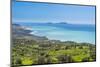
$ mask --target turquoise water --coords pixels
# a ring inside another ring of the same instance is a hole
[[[68,25],[64,24],[41,24],[35,23],[37,24],[23,24],[21,25],[27,26],[32,28],[33,32],[30,33],[38,36],[46,36],[48,39],[53,40],[70,41],[74,41],[79,43],[82,42],[90,43],[95,44],[95,24],[94,26],[92,25],[70,25],[66,24]]]
[[[33,26],[32,28],[33,32],[30,34],[34,34],[38,36],[45,36],[51,40],[55,40],[68,41],[82,42],[92,43],[95,44],[95,32],[91,31],[76,31],[62,28],[56,27],[54,27],[50,26],[52,27],[48,26]]]

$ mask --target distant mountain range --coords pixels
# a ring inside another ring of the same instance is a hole
[[[24,22],[26,23],[22,22],[24,23],[19,22],[15,22],[13,23],[19,24],[23,26],[30,27],[30,28],[34,26],[46,26],[59,27],[66,29],[77,31],[93,31],[93,33],[96,29],[94,28],[96,27],[95,24],[72,24],[65,22]]]

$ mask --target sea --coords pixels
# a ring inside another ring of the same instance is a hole
[[[96,35],[95,24],[76,24],[62,23],[32,23],[28,22],[30,23],[17,23],[23,26],[25,26],[31,28],[32,31],[34,31],[29,34],[33,34],[37,36],[44,36],[51,40],[55,40],[66,41],[72,41],[80,43],[84,43],[82,42],[88,43],[95,44],[95,39],[96,41],[95,37]]]

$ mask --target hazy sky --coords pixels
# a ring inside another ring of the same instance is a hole
[[[32,23],[36,22],[43,23],[50,22],[54,23],[65,22],[73,24],[95,24],[95,7],[93,6],[85,6],[73,5],[69,5],[53,4],[39,3],[25,2],[13,2],[12,7],[12,18],[13,22],[32,22]]]

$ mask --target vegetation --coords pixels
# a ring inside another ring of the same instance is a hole
[[[78,43],[69,41],[63,42],[57,41],[53,41],[45,40],[41,42],[32,40],[22,39],[14,39],[13,43],[14,45],[12,47],[12,66],[30,65],[41,64],[47,64],[62,63],[67,63],[82,62],[88,62],[95,61],[96,59],[95,45],[87,43]]]
[[[12,67],[16,67],[24,65],[29,65],[44,64],[49,64],[64,63],[68,63],[83,62],[91,62],[96,60],[96,48],[95,44],[85,43],[78,43],[70,41],[60,42],[62,41],[56,40],[49,40],[49,39],[45,37],[41,37],[29,34],[31,32],[30,30],[26,30],[26,28],[24,28],[17,24],[13,24],[13,39],[12,52],[11,57],[12,55]]]

